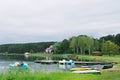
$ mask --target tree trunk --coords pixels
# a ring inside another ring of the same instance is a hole
[[[78,47],[76,47],[76,52],[79,53]]]
[[[83,53],[85,56],[85,49],[83,49]]]
[[[82,50],[83,51],[81,47],[81,54],[83,53]]]
[[[89,55],[91,55],[91,51],[89,47]]]

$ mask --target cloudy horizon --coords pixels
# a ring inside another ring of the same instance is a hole
[[[120,33],[120,4],[119,6],[120,0],[72,0],[0,0],[0,44],[15,43],[23,43],[36,42],[55,41],[60,41],[66,38],[69,38],[73,36],[84,35],[88,35],[97,38],[108,35],[111,35]]]

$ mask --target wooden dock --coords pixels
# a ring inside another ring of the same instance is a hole
[[[109,62],[90,62],[78,61],[74,61],[75,63],[75,65],[90,66],[95,65],[104,65],[103,69],[110,68],[114,67],[113,66],[113,64]],[[60,62],[57,60],[36,60],[33,62],[37,63],[46,64],[56,64]]]
[[[33,62],[37,63],[46,64],[54,64],[58,63],[58,61],[52,60],[36,60]]]

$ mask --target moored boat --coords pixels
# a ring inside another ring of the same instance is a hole
[[[15,67],[19,68],[26,69],[28,68],[28,64],[23,62],[23,63],[16,62],[13,64],[9,64],[10,67]]]
[[[59,61],[59,68],[64,69],[69,69],[74,67],[75,65],[74,66],[74,61],[70,60],[69,61],[63,60],[61,61]]]

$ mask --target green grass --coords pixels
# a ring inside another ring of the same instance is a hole
[[[108,62],[119,63],[120,65],[120,55],[112,56],[83,56],[79,55],[79,57],[87,60],[100,61]]]
[[[7,73],[0,74],[0,79],[3,80],[119,80],[120,76],[119,78],[120,74],[120,71],[103,71],[102,74],[76,74],[69,72],[54,72],[50,73],[38,72],[20,71],[19,72],[15,70],[16,71],[12,70],[14,71],[9,71],[11,72]]]

